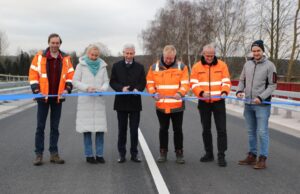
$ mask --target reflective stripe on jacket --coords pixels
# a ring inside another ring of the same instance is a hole
[[[29,78],[30,84],[32,88],[38,88],[40,93],[44,95],[48,95],[49,93],[49,84],[47,72],[47,58],[45,55],[46,51],[39,51],[35,56],[32,61],[29,71]],[[58,95],[61,95],[66,88],[68,84],[72,87],[72,80],[74,72],[74,70],[73,66],[71,62],[70,56],[66,55],[62,52],[62,66],[58,91]],[[58,101],[59,103],[59,99],[58,97]]]
[[[198,97],[202,97],[201,94],[205,92],[210,93],[212,97],[215,96],[219,96],[224,92],[228,95],[230,91],[231,84],[229,72],[227,66],[223,61],[217,59],[217,63],[212,65],[206,65],[208,64],[203,65],[200,61],[193,65],[190,82],[191,87],[194,94]],[[221,99],[219,98],[212,98],[204,101],[209,102],[219,101]]]
[[[147,89],[150,94],[154,94],[157,93],[163,96],[166,96],[166,98],[161,99],[158,101],[156,101],[156,105],[157,109],[165,113],[179,112],[184,110],[184,104],[182,100],[177,100],[173,98],[167,98],[172,97],[178,92],[182,97],[189,91],[189,81],[188,70],[186,66],[180,62],[175,62],[171,67],[167,68],[159,61],[157,63],[152,65],[149,70],[147,76]]]

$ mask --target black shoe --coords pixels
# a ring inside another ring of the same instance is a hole
[[[210,162],[214,160],[214,158],[213,154],[206,153],[203,157],[200,158],[200,162]]]
[[[141,161],[141,159],[136,156],[137,157],[131,157],[131,161],[138,163],[142,162]]]
[[[93,157],[86,157],[86,162],[87,162],[91,164],[97,164],[97,162],[95,158]]]
[[[125,157],[121,157],[118,159],[118,163],[122,163],[126,162],[126,158]]]
[[[100,157],[96,156],[96,161],[99,163],[105,163],[105,161],[103,157]]]
[[[226,167],[227,165],[227,163],[224,156],[220,157],[218,157],[218,165],[221,167]]]

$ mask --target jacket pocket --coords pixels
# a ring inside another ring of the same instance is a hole
[[[153,72],[153,78],[156,84],[159,84],[163,82],[163,74],[160,72]]]
[[[213,76],[214,80],[222,80],[222,71],[218,70],[213,72]]]
[[[171,74],[171,78],[173,82],[174,81],[176,83],[180,81],[182,75],[183,74],[179,72],[175,72]]]

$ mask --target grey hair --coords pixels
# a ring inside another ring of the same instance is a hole
[[[165,54],[163,55],[171,53],[175,55],[176,55],[177,52],[175,46],[173,45],[166,45],[163,50],[163,54]]]
[[[208,44],[203,47],[202,53],[207,50],[209,50],[213,49],[214,51],[215,52],[216,52],[216,48],[215,48],[214,44],[210,43],[212,44]]]
[[[128,43],[124,45],[123,48],[123,52],[127,49],[133,49],[135,52],[135,48],[134,44]]]
[[[85,50],[85,54],[87,54],[92,50],[97,50],[99,53],[100,55],[100,49],[97,45],[93,44],[90,44]]]

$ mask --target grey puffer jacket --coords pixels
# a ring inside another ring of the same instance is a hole
[[[264,56],[260,61],[256,62],[257,61],[251,60],[247,61],[244,66],[242,72],[240,76],[237,92],[237,94],[241,92],[245,92],[245,98],[248,99],[253,99],[257,97],[258,98],[262,101],[270,101],[271,99],[272,92],[276,89],[277,83],[277,76],[276,69],[275,65]]]

